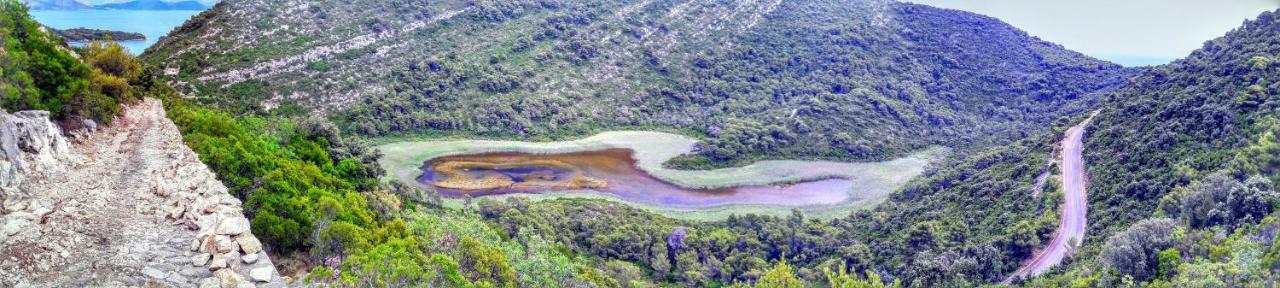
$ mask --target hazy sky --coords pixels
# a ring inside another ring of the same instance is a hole
[[[1160,64],[1184,57],[1207,41],[1216,38],[1241,25],[1245,19],[1252,19],[1264,11],[1273,11],[1280,7],[1280,0],[903,0],[910,2],[940,7],[964,10],[995,17],[1040,38],[1095,57],[1127,65]]]

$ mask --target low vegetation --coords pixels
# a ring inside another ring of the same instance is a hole
[[[1,1],[0,6],[0,48],[0,97],[0,107],[11,111],[26,110],[47,110],[64,123],[75,126],[92,125],[83,120],[90,120],[99,123],[110,123],[114,115],[120,110],[118,103],[138,100],[129,81],[136,79],[141,71],[140,63],[123,61],[129,55],[119,46],[96,42],[79,51],[86,61],[80,61],[62,39],[45,31],[41,25],[30,18],[25,4],[15,1]]]
[[[257,0],[229,2],[197,16],[143,57],[151,64],[180,68],[179,88],[200,96],[200,101],[237,113],[293,114],[313,110],[327,114],[347,131],[361,136],[450,135],[478,138],[565,140],[610,130],[647,129],[682,131],[705,138],[696,154],[671,163],[682,168],[713,168],[744,165],[758,160],[781,159],[875,161],[894,159],[935,144],[956,147],[1014,141],[1061,115],[1076,113],[1095,103],[1097,93],[1120,85],[1133,71],[1041,41],[994,19],[963,12],[888,1],[568,1],[329,1],[295,2]],[[292,11],[287,13],[247,13],[243,11]]]
[[[376,109],[378,103],[364,103],[345,114],[363,122],[331,124],[325,120],[231,112],[201,104],[248,103],[260,98],[225,97],[210,103],[186,102],[153,70],[139,64],[116,44],[99,43],[78,50],[42,30],[26,14],[25,6],[13,0],[0,0],[0,91],[5,109],[48,109],[63,122],[84,125],[86,119],[107,124],[120,104],[140,97],[164,98],[169,115],[182,130],[186,142],[245,205],[255,233],[275,252],[308,260],[313,267],[305,281],[357,288],[366,286],[527,287],[972,287],[1002,280],[1047,239],[1055,224],[1061,193],[1050,185],[1037,195],[1036,177],[1053,169],[1049,156],[1064,129],[1080,120],[1070,117],[1020,122],[1057,113],[1024,110],[1051,101],[1051,111],[1070,111],[1072,96],[1104,102],[1084,150],[1092,181],[1089,190],[1091,229],[1080,250],[1065,266],[1040,277],[1013,283],[1033,287],[1238,287],[1270,282],[1280,268],[1280,22],[1272,12],[1246,24],[1181,61],[1149,70],[1103,98],[1086,96],[1110,77],[1105,74],[1074,74],[1082,69],[1122,72],[1034,43],[991,51],[1038,51],[1060,74],[1030,82],[1002,82],[993,72],[964,66],[1013,57],[943,53],[954,57],[864,58],[846,65],[806,64],[775,57],[735,57],[770,53],[763,50],[689,51],[691,63],[682,71],[676,63],[668,71],[699,80],[697,87],[716,97],[682,99],[674,93],[616,95],[658,95],[671,99],[633,105],[724,124],[704,156],[731,163],[760,151],[781,151],[778,156],[825,155],[822,149],[796,152],[776,139],[787,139],[788,129],[871,128],[849,123],[764,121],[794,118],[750,115],[823,115],[736,108],[776,95],[778,100],[835,97],[806,106],[833,110],[862,97],[881,103],[859,111],[897,112],[898,117],[871,117],[891,132],[850,135],[851,144],[864,137],[887,136],[893,147],[916,147],[942,138],[923,137],[916,143],[910,128],[928,122],[951,132],[995,131],[1024,124],[955,128],[994,116],[1014,119],[1003,123],[1045,123],[1049,128],[1005,135],[1019,140],[983,151],[961,149],[956,156],[929,170],[871,210],[823,221],[795,212],[788,216],[732,215],[723,221],[685,222],[629,206],[592,199],[471,199],[456,208],[444,208],[440,195],[402,183],[380,181],[377,154],[358,141],[341,135],[338,126],[383,133],[412,130],[431,110],[491,106],[494,114],[439,116],[451,128],[498,127],[478,134],[576,130],[551,127],[536,109],[507,111],[500,100],[527,99],[535,102],[509,102],[534,107],[560,106],[555,98],[520,97],[525,77],[501,78],[450,86],[405,84],[404,89],[388,92],[383,100],[427,95],[446,101],[410,101]],[[572,41],[604,25],[593,18],[613,13],[577,13],[611,6],[574,6],[553,1],[533,3],[480,1],[452,24],[460,27],[537,27],[548,33],[518,34],[569,40],[534,42],[502,49],[552,52],[543,60],[548,68],[599,67],[585,64],[611,55],[590,42]],[[925,25],[898,31],[895,38],[858,38],[856,31],[874,34],[877,22],[815,30],[850,37],[839,47],[878,47],[883,52],[926,53],[932,49],[970,51],[924,40],[967,33],[932,33],[927,27],[950,27],[946,21],[990,21],[976,16],[934,15],[943,11],[901,4],[885,6],[908,25]],[[813,93],[760,94],[761,89],[735,94],[733,87],[754,87],[751,68],[825,83],[821,67],[861,67],[883,75],[915,75],[933,82],[870,80],[845,87],[819,85]],[[449,67],[522,62],[443,56],[423,63],[404,77],[436,77]],[[703,115],[659,103],[714,107],[752,113]],[[264,97],[266,82],[245,82],[227,95]],[[940,110],[899,109],[901,103],[968,107],[941,114]],[[1024,90],[987,91],[982,87],[1035,87],[1049,91],[1042,100]],[[206,67],[228,59],[179,57],[179,64]],[[284,50],[230,51],[245,62]],[[859,65],[892,59],[922,59],[919,65]],[[625,36],[647,31],[610,23]],[[381,21],[358,22],[365,29],[387,29]],[[1000,92],[989,103],[973,96],[980,92]],[[947,95],[944,99],[913,98],[914,92]],[[388,2],[396,11],[416,11],[404,2]],[[889,44],[918,43],[917,49],[896,50]],[[323,2],[306,13],[328,13]],[[787,143],[833,143],[817,138]],[[786,50],[828,46],[782,45]],[[775,130],[759,123],[790,123]],[[492,54],[494,47],[466,47]],[[563,96],[574,104],[588,97]],[[977,38],[964,43],[1001,43]],[[520,52],[494,54],[520,59]],[[380,125],[405,125],[380,132]],[[970,82],[957,79],[987,79],[995,82]],[[343,66],[316,65],[316,71]]]

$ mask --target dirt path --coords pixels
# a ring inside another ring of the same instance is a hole
[[[1059,264],[1067,257],[1074,254],[1080,243],[1084,238],[1087,227],[1087,201],[1086,187],[1088,181],[1082,156],[1083,137],[1086,127],[1091,122],[1093,115],[1090,118],[1069,129],[1062,141],[1062,149],[1059,161],[1063,178],[1061,183],[1064,194],[1059,226],[1049,244],[1036,254],[1005,281],[1006,284],[1015,278],[1024,278],[1036,276]]]
[[[192,243],[202,232],[203,222],[217,222],[239,215],[240,204],[184,144],[176,126],[166,118],[160,101],[150,99],[126,107],[114,124],[92,134],[88,139],[72,145],[72,154],[66,159],[29,172],[23,211],[11,213],[7,218],[29,214],[32,220],[19,223],[13,235],[0,235],[0,252],[0,287],[73,287],[96,286],[119,287],[193,287],[216,275],[203,265],[193,265]],[[273,265],[262,251],[261,258],[251,265],[239,261],[229,264],[229,270],[237,270],[242,280],[249,270]],[[281,279],[270,269],[272,283],[257,283],[259,287],[283,287]]]

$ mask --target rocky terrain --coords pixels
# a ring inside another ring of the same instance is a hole
[[[146,286],[151,287],[285,287],[286,280],[279,276],[263,246],[251,232],[249,222],[241,213],[241,205],[183,142],[176,126],[167,118],[159,100],[149,99],[125,107],[113,125],[92,132],[82,141],[70,144],[44,112],[29,111],[0,115],[0,228],[0,287]]]

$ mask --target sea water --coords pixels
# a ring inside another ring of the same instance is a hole
[[[86,28],[142,33],[148,38],[140,41],[120,41],[120,44],[128,49],[134,54],[141,54],[145,49],[158,41],[160,37],[164,36],[201,11],[169,11],[147,10],[73,10],[69,11],[31,11],[31,15],[38,21],[47,26],[58,29]]]

